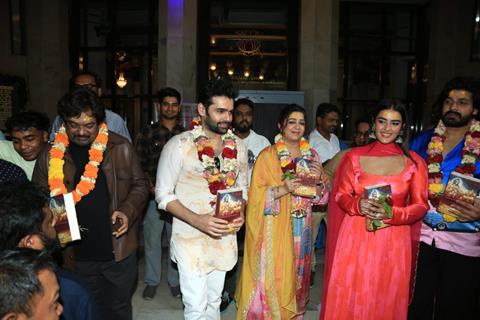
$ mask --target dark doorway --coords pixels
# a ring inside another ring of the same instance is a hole
[[[343,110],[343,126],[342,138],[351,139],[353,132],[353,123],[360,118],[370,119],[373,110],[380,99],[387,98],[399,99],[407,105],[411,119],[411,130],[415,133],[422,129],[421,120],[425,102],[426,88],[426,59],[428,55],[428,39],[424,5],[412,5],[347,2],[340,2],[340,29],[338,101]]]

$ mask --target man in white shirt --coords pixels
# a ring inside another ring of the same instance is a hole
[[[317,152],[323,165],[337,154],[340,150],[340,143],[338,138],[334,133],[337,129],[340,123],[340,110],[334,105],[330,103],[322,103],[317,106],[316,117],[316,129],[311,132],[309,136],[309,143]],[[312,234],[313,247],[315,250],[315,243],[319,230],[320,225],[323,219],[325,219],[327,215],[326,206],[314,206],[312,211],[313,236]],[[311,286],[313,286],[316,267],[316,255],[313,253],[311,264]]]
[[[256,133],[252,130],[253,122],[253,111],[254,105],[252,101],[246,98],[236,99],[234,106],[234,113],[232,125],[235,129],[234,133],[243,141],[246,146],[248,154],[248,160],[249,176],[248,180],[250,183],[251,173],[256,159],[262,150],[270,145],[269,140],[265,137]]]
[[[252,130],[253,122],[253,113],[254,103],[250,100],[246,98],[240,98],[235,101],[234,106],[234,110],[232,126],[233,126],[235,135],[243,141],[247,149],[248,157],[248,185],[249,185],[254,164],[259,154],[262,150],[270,145],[269,140],[265,137],[256,133]],[[233,270],[227,273],[225,283],[225,287],[222,296],[222,302],[220,306],[220,311],[223,312],[233,300],[233,295],[236,289],[236,284],[239,272],[241,266],[239,261]],[[237,234],[237,238],[240,255],[242,255],[243,249],[243,245],[245,234],[245,230],[243,227]]]
[[[316,129],[311,132],[309,136],[309,144],[316,150],[320,157],[322,164],[335,156],[340,150],[340,145],[338,137],[334,133],[337,129],[340,123],[340,111],[336,106],[330,103],[322,103],[318,105],[316,113]]]
[[[197,108],[201,118],[202,125],[171,138],[164,147],[159,160],[155,191],[159,209],[169,211],[174,217],[170,252],[172,260],[177,262],[184,309],[184,318],[188,320],[195,319],[220,319],[219,309],[226,271],[232,270],[237,261],[237,243],[235,234],[244,223],[243,216],[234,220],[230,224],[225,220],[213,216],[217,191],[229,186],[241,188],[243,192],[243,198],[247,197],[247,179],[248,169],[246,149],[242,141],[235,136],[229,129],[232,120],[234,99],[236,93],[231,83],[224,80],[211,80],[202,92]]]
[[[36,160],[45,147],[47,146],[50,121],[45,114],[35,111],[25,111],[12,115],[6,122],[6,127],[8,132],[11,137],[12,141],[0,141],[0,158],[15,164],[24,170],[29,180],[31,179]]]

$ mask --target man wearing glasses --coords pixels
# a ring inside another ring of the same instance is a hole
[[[161,152],[164,146],[170,138],[184,131],[184,128],[178,124],[178,119],[181,109],[181,94],[174,88],[167,87],[162,89],[158,92],[160,121],[147,126],[140,132],[136,138],[135,144],[141,165],[149,180],[150,192],[150,200],[143,223],[145,252],[145,274],[144,279],[146,286],[142,295],[145,300],[152,300],[156,293],[156,289],[160,282],[162,272],[162,235],[164,227],[166,228],[168,243],[170,243],[172,228],[172,218],[171,214],[163,210],[156,209],[158,206],[155,200],[155,188],[157,167]],[[172,261],[168,258],[168,282],[171,292],[174,297],[180,297],[180,290],[178,272]]]
[[[355,122],[355,126],[356,130],[354,134],[353,141],[351,145],[351,147],[363,146],[369,142],[370,124],[367,120],[361,119],[360,119]]]
[[[83,87],[88,88],[95,92],[99,98],[102,96],[101,81],[100,77],[96,74],[91,72],[85,71],[79,71],[70,78],[69,83],[70,92],[71,91],[79,87]],[[106,120],[109,130],[118,134],[125,138],[131,142],[132,140],[125,122],[119,115],[110,110],[105,109]],[[50,135],[50,140],[53,141],[56,133],[60,127],[62,123],[61,117],[57,115],[54,121]]]

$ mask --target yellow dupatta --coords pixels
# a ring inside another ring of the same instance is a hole
[[[256,291],[259,280],[261,264],[260,257],[261,249],[264,245],[266,258],[265,271],[265,292],[270,311],[269,315],[270,319],[291,319],[297,315],[295,257],[293,243],[293,233],[291,219],[291,196],[287,195],[280,198],[280,213],[276,216],[264,216],[264,210],[269,188],[283,185],[280,163],[275,146],[270,146],[261,152],[257,159],[253,172],[249,193],[246,218],[246,233],[243,262],[241,277],[237,287],[235,298],[237,302],[237,319],[247,319],[248,311]]]

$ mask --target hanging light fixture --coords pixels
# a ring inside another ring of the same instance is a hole
[[[119,76],[117,80],[116,79],[116,83],[119,88],[123,88],[127,85],[128,81],[124,78],[124,73],[125,72],[121,71],[119,72]]]

